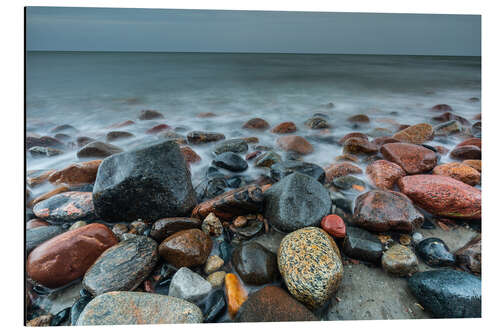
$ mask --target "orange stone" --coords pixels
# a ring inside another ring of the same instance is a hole
[[[286,151],[293,151],[300,154],[305,155],[313,152],[314,150],[313,146],[304,138],[300,136],[294,135],[288,135],[286,136],[282,136],[277,139],[277,145],[282,149]]]
[[[228,307],[228,311],[231,317],[234,318],[242,304],[247,300],[248,296],[247,292],[242,285],[236,275],[232,273],[225,274],[225,287],[227,298]]]
[[[96,177],[98,169],[102,161],[101,159],[84,162],[76,163],[72,164],[67,167],[55,172],[50,175],[49,180],[51,183],[56,184],[64,183],[71,186],[78,185],[87,184],[91,184],[95,182]]]

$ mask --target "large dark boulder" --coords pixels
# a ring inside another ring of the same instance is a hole
[[[409,280],[409,285],[410,289],[423,307],[431,312],[435,317],[442,318],[474,318],[481,317],[481,279],[471,274],[459,271],[448,269],[437,270],[421,272],[414,274]]]
[[[288,232],[311,226],[319,226],[322,218],[330,212],[331,206],[331,200],[327,190],[320,183],[310,176],[294,172],[275,184],[264,193],[265,199],[265,214],[271,224],[281,230]]]
[[[196,203],[196,198],[191,181],[191,176],[178,145],[175,141],[169,140],[111,156],[103,160],[98,171],[93,191],[93,201],[96,214],[106,221],[132,221],[140,218],[144,220],[151,221],[167,217],[188,216]]]

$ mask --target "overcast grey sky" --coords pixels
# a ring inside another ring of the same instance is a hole
[[[28,7],[26,14],[27,50],[105,51],[223,52],[265,52],[308,53],[445,55],[481,56],[481,18],[477,15],[384,14],[358,13],[265,12],[251,11],[226,11],[145,9],[43,7]]]

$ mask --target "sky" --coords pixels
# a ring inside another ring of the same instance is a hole
[[[476,15],[342,13],[196,10],[52,7],[26,7],[26,45],[28,51],[130,51],[153,52],[241,52],[361,54],[481,56],[481,17]]]

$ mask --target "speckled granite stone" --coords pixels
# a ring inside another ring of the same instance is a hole
[[[326,232],[319,228],[315,227],[307,227],[291,233],[284,237],[280,245],[278,252],[278,263],[280,272],[289,291],[295,298],[311,308],[316,308],[322,306],[332,295],[337,289],[341,283],[343,272],[343,266],[338,248],[334,241]]]
[[[77,322],[77,326],[88,325],[122,325],[145,324],[197,323],[203,322],[203,315],[200,309],[195,305],[187,301],[174,297],[157,294],[138,292],[130,292],[122,291],[120,292],[110,292],[99,296],[93,299],[85,308],[81,314]]]
[[[158,259],[157,243],[150,238],[143,236],[138,236],[131,239],[121,242],[105,251],[89,269],[84,276],[83,284],[86,289],[94,295],[99,295],[111,291],[127,291],[135,289],[149,274],[154,267]]]

